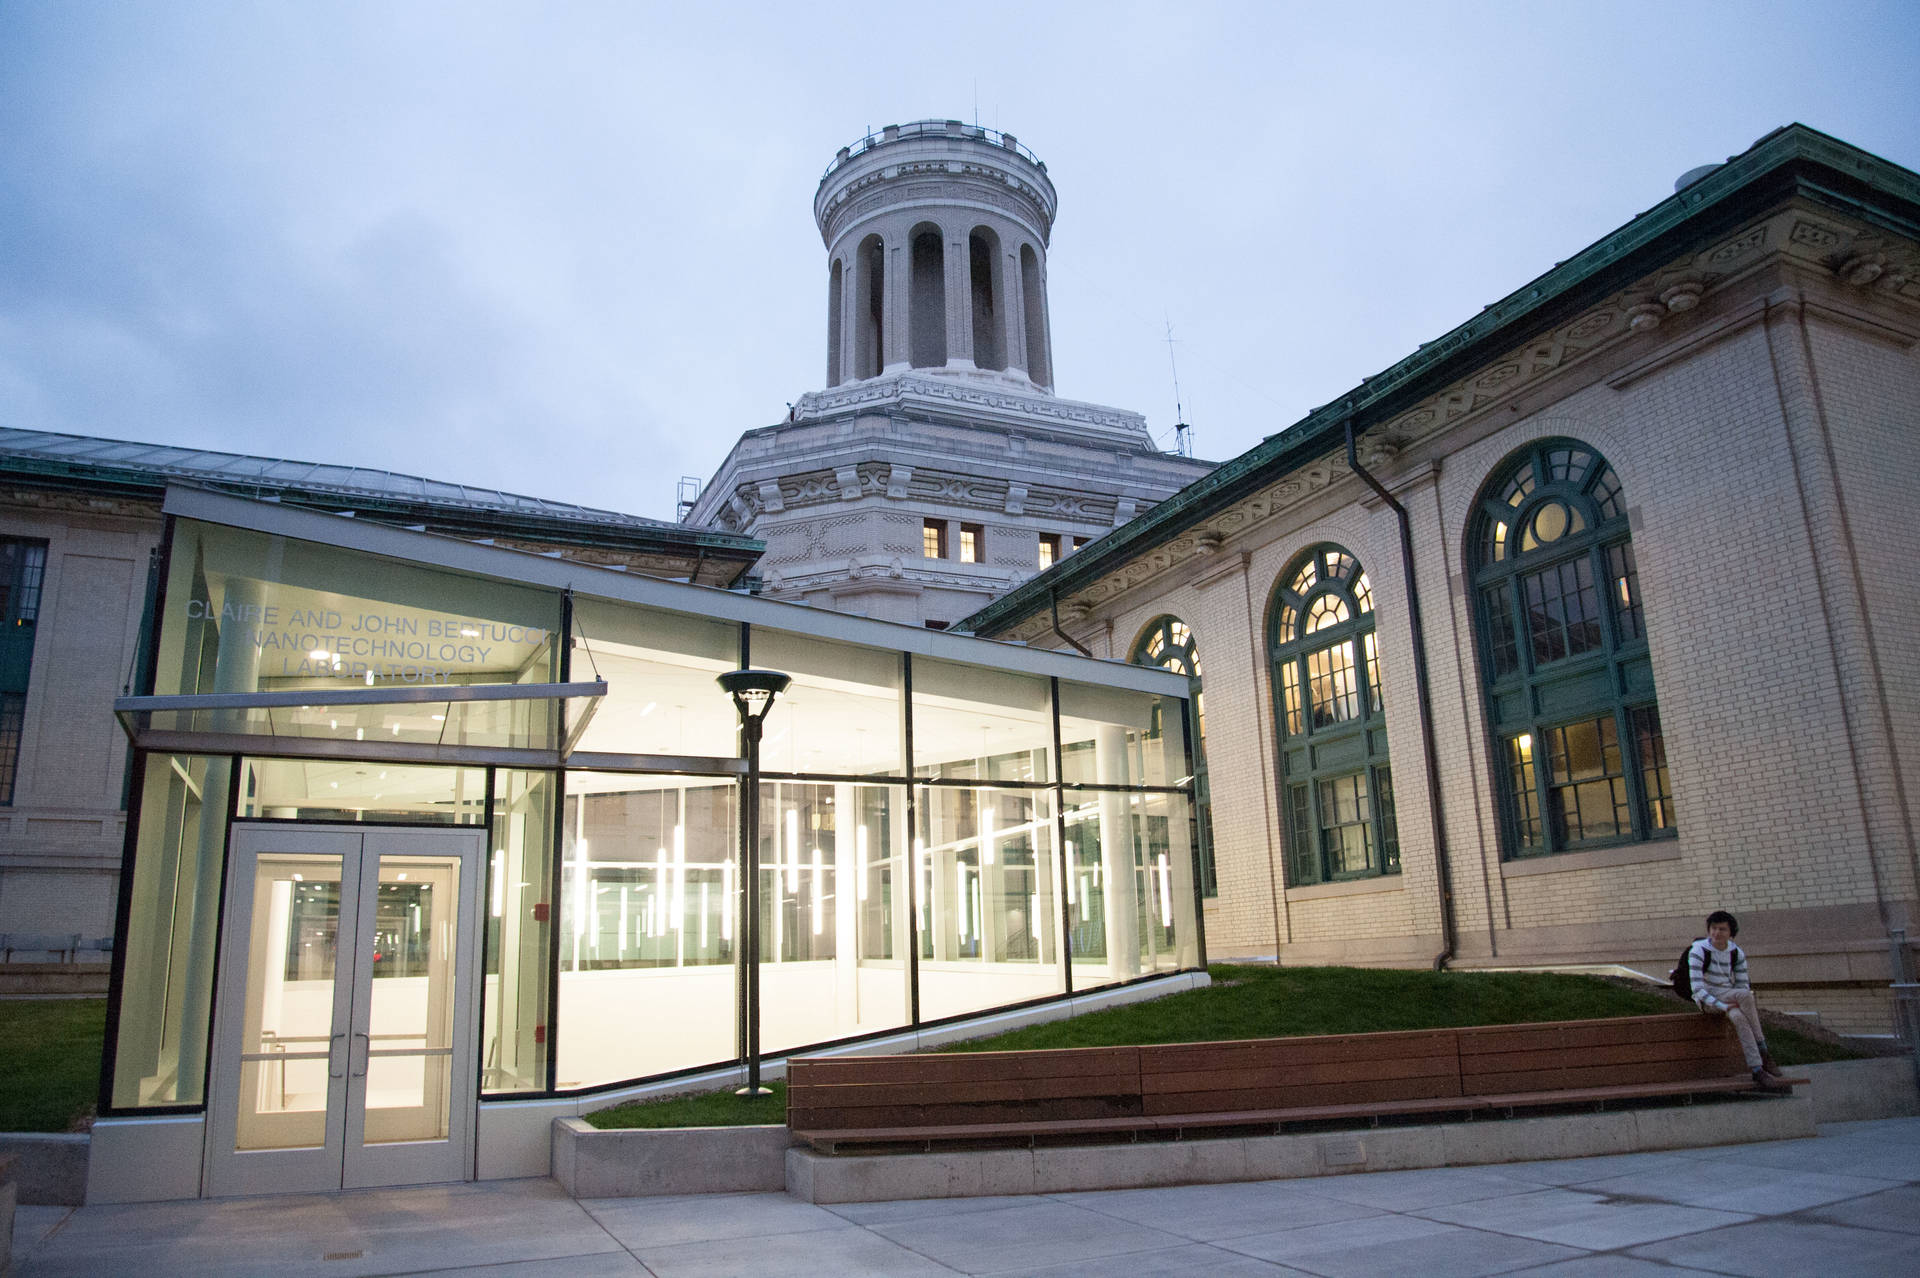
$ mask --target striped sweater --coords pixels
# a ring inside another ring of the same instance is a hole
[[[1746,958],[1739,946],[1730,942],[1726,950],[1716,950],[1709,939],[1695,940],[1687,955],[1694,1001],[1706,1010],[1725,1010],[1726,1005],[1720,996],[1731,991],[1750,989]]]

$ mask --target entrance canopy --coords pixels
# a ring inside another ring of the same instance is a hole
[[[521,684],[333,687],[324,684],[304,690],[125,697],[115,700],[115,713],[132,743],[139,749],[192,753],[261,753],[287,757],[547,767],[565,764],[609,687],[603,679],[587,682]]]

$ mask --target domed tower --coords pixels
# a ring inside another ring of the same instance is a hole
[[[951,120],[925,120],[886,128],[839,150],[816,190],[813,212],[829,254],[827,388],[909,369],[1052,394],[1053,376],[1046,285],[1046,252],[1058,201],[1044,164],[1010,134]]]
[[[705,488],[684,504],[682,520],[764,539],[760,576],[767,596],[902,622],[944,628],[1210,471],[1210,463],[1158,450],[1141,414],[1055,394],[1045,265],[1057,197],[1044,165],[1010,135],[945,119],[890,126],[839,151],[816,190],[813,213],[828,253],[828,351],[825,388],[801,393],[782,422],[745,432]]]

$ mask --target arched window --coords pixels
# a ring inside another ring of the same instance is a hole
[[[1621,485],[1603,456],[1572,439],[1549,439],[1530,446],[1501,465],[1482,492],[1468,533],[1484,683],[1497,757],[1495,772],[1507,856],[1521,857],[1672,836],[1676,828],[1637,572]]]
[[[859,245],[855,257],[853,379],[864,379],[877,376],[882,372],[887,354],[884,341],[885,247],[879,235],[869,235]]]
[[[1369,578],[1357,560],[1338,546],[1320,546],[1305,554],[1285,572],[1270,618],[1270,645],[1281,745],[1283,806],[1290,886],[1400,872],[1400,862]]]
[[[1130,663],[1162,668],[1188,677],[1194,714],[1193,760],[1195,795],[1195,810],[1203,896],[1210,897],[1218,895],[1210,825],[1210,795],[1205,753],[1206,726],[1201,666],[1192,632],[1185,622],[1171,616],[1162,616],[1149,625],[1135,644]],[[1156,731],[1163,730],[1163,725],[1155,724]]]
[[[831,263],[829,297],[827,387],[839,386],[841,379],[842,355],[842,314],[844,303],[843,263],[837,258]]]

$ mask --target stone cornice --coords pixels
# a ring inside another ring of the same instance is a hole
[[[823,589],[844,591],[849,585],[895,583],[904,588],[944,587],[988,594],[999,593],[1022,580],[1022,574],[981,568],[977,572],[922,566],[947,562],[898,554],[879,562],[867,556],[856,562],[831,564],[792,572],[773,567],[763,573],[766,593],[778,598]]]
[[[925,197],[944,203],[973,202],[1023,221],[1045,246],[1057,209],[1057,194],[1043,166],[1018,150],[989,141],[986,132],[953,122],[950,131],[906,131],[874,138],[872,146],[836,163],[821,180],[813,206],[824,244],[830,248],[851,227],[873,213],[916,202],[921,184],[939,193]]]
[[[795,406],[795,422],[815,422],[895,410],[936,420],[954,418],[972,424],[990,423],[1028,435],[1050,434],[1080,442],[1097,440],[1108,446],[1123,445],[1151,452],[1153,444],[1143,415],[1123,409],[1055,397],[1038,391],[1024,392],[1009,387],[972,385],[962,378],[927,371],[890,374],[804,394]]]
[[[0,510],[15,509],[133,520],[159,527],[162,519],[159,500],[88,491],[77,483],[74,488],[66,491],[42,488],[0,486]]]
[[[855,517],[864,507],[845,504],[868,497],[902,503],[915,513],[938,508],[978,511],[993,518],[1050,519],[1070,525],[1110,528],[1133,516],[1120,508],[1125,504],[1138,511],[1176,491],[1179,483],[1128,482],[1118,493],[1113,486],[1100,490],[1034,482],[1031,470],[1014,472],[1028,477],[1019,479],[932,468],[926,465],[893,466],[884,461],[864,461],[852,467],[819,468],[766,480],[737,482],[713,518],[717,526],[734,530],[754,526],[767,516],[821,508],[823,513]],[[1009,511],[1014,489],[1020,489],[1018,512]],[[850,495],[845,483],[849,470],[858,489]],[[909,472],[903,484],[895,481],[898,470]]]
[[[1028,514],[1048,514],[1045,497],[1029,500],[1011,490],[1020,485],[1035,493],[1092,494],[1123,501],[1143,510],[1210,472],[1214,463],[1153,450],[1139,415],[1071,401],[984,391],[917,374],[898,374],[807,396],[794,420],[750,431],[738,440],[686,516],[686,521],[734,531],[748,527],[763,513],[778,512],[816,497],[849,499],[837,473],[852,467],[865,476],[875,465],[893,471],[881,490],[905,500],[898,472],[924,472],[944,480],[967,474],[999,485],[993,504],[1004,511],[1010,501]],[[1104,431],[1058,424],[1065,414],[1130,423],[1136,430]],[[926,388],[963,393],[935,398],[920,392]],[[831,400],[833,411],[816,411],[818,404]]]

